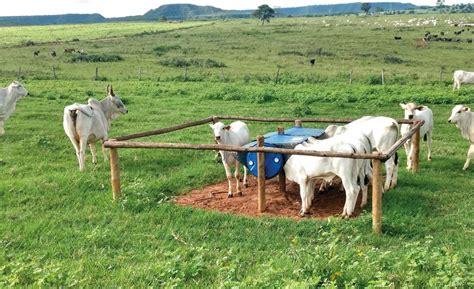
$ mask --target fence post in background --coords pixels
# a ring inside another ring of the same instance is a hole
[[[300,120],[295,120],[295,127],[302,127],[302,121]]]
[[[261,213],[265,211],[266,209],[265,186],[265,160],[264,153],[262,152],[258,152],[257,154],[258,176],[258,211]],[[264,145],[264,138],[262,135],[258,135],[260,136],[257,136],[257,146],[259,147],[263,147]]]
[[[184,77],[184,81],[187,81],[188,75],[187,77],[188,73],[188,66],[185,66]]]
[[[278,67],[277,70],[275,78],[275,84],[277,84],[279,80],[279,77],[280,67]]]
[[[349,84],[352,84],[352,77],[353,71],[351,68],[349,76]]]
[[[21,66],[19,66],[18,71],[18,73],[17,78],[20,79],[21,77]]]
[[[141,81],[142,71],[141,67],[139,67],[138,72],[138,80]]]
[[[283,194],[288,201],[288,198],[286,194],[286,178],[285,171],[282,169],[279,173],[278,175],[279,179],[279,192]],[[284,133],[284,128],[280,126],[277,129],[279,135],[283,135]]]
[[[52,76],[55,81],[57,79],[55,66],[53,64],[52,69]]]
[[[95,72],[95,76],[94,80],[96,80],[96,82],[99,78],[99,69],[100,68],[96,67]]]
[[[384,75],[384,70],[382,67],[381,81],[382,79],[382,84],[383,86],[385,82]]]
[[[225,77],[224,72],[222,66],[220,69],[220,75],[222,83],[224,80],[225,82]]]
[[[120,176],[120,169],[119,162],[118,149],[116,148],[110,148],[110,159],[111,181],[112,185],[113,201],[117,200],[121,197]]]
[[[443,76],[443,68],[440,68],[440,82],[442,82]]]
[[[412,138],[412,143],[413,149],[412,147],[413,152],[412,157],[412,172],[414,173],[418,173],[419,171],[419,164],[420,144],[420,128],[418,128],[414,134]],[[415,126],[417,123],[416,121]]]
[[[382,188],[381,165],[381,161],[378,159],[372,159],[373,172],[372,181],[372,214],[373,232],[380,235],[382,226]]]

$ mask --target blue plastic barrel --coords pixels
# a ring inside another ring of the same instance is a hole
[[[275,177],[282,170],[284,163],[284,155],[279,153],[264,153],[265,171],[265,178],[268,179]],[[258,176],[258,172],[257,153],[250,152],[246,154],[245,161],[245,165],[254,176]],[[264,143],[264,147],[273,147],[277,148],[277,146],[270,143]],[[257,145],[253,145],[254,148]]]

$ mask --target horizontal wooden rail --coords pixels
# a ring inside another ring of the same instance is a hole
[[[292,155],[302,155],[322,157],[334,157],[360,159],[375,159],[384,160],[388,159],[386,155],[382,154],[372,154],[350,153],[326,151],[302,150],[288,149],[268,147],[245,147],[229,145],[213,144],[197,144],[175,143],[145,142],[128,142],[112,140],[109,140],[104,143],[104,147],[113,148],[141,148],[148,149],[159,148],[180,149],[203,150],[217,150],[239,152],[253,152],[278,153]]]
[[[296,120],[300,120],[303,122],[311,122],[334,123],[349,123],[357,119],[345,119],[323,118],[269,118],[257,117],[237,116],[233,116],[226,115],[222,116],[214,116],[214,120],[236,120],[249,121],[272,122],[293,122]],[[400,124],[413,124],[416,122],[413,120],[399,119],[395,120]]]
[[[387,159],[393,156],[394,153],[415,134],[418,129],[424,124],[424,121],[422,120],[417,120],[416,122],[415,120],[415,124],[410,130],[410,131],[401,138],[386,152],[383,153],[387,156]]]
[[[214,117],[209,117],[207,118],[195,121],[188,122],[178,125],[170,127],[155,130],[151,131],[148,131],[140,133],[132,134],[124,136],[117,137],[113,138],[118,141],[122,141],[139,138],[149,136],[158,135],[183,129],[208,123],[212,122],[213,118]]]

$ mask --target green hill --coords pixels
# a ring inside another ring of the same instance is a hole
[[[95,23],[105,22],[106,18],[99,14],[65,14],[61,15],[55,15],[33,16],[8,16],[0,17],[0,26],[6,26],[29,25],[42,25],[65,24],[74,24]]]

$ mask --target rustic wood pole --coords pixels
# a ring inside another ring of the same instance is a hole
[[[412,158],[412,172],[417,173],[419,172],[419,164],[420,144],[420,128],[418,128],[414,134],[412,138],[413,153]]]
[[[295,127],[302,127],[302,121],[297,119],[296,121],[295,119]]]
[[[19,66],[18,71],[18,76],[16,77],[21,78],[21,66]]]
[[[440,82],[442,82],[443,76],[443,68],[440,68]]]
[[[97,81],[99,78],[99,69],[100,68],[96,67],[95,72],[95,80]]]
[[[372,214],[373,232],[377,234],[381,234],[382,220],[382,188],[381,165],[381,161],[377,159],[373,159],[372,162],[373,167],[372,188]]]
[[[382,74],[381,75],[382,79],[381,77],[382,83],[383,86],[385,82],[384,75],[384,70],[382,67]]]
[[[120,169],[119,162],[118,149],[116,148],[110,148],[110,158],[111,176],[112,190],[113,196],[113,200],[117,200],[121,197],[120,176]]]
[[[352,77],[353,71],[351,68],[349,78],[349,84],[352,84]]]
[[[184,76],[184,80],[187,81],[188,75],[187,77],[188,73],[188,66],[185,66]]]
[[[279,80],[280,67],[278,67],[277,70],[275,78],[275,84],[277,84]]]
[[[285,198],[288,199],[288,198],[286,194],[286,176],[284,170],[282,169],[279,173],[278,175],[279,179],[279,192],[285,195]],[[277,128],[279,136],[284,134],[284,129],[283,127],[279,127]]]
[[[225,79],[225,77],[224,72],[222,67],[221,66],[220,73],[221,81],[224,81]]]
[[[265,160],[264,153],[262,152],[258,152],[257,154],[258,176],[258,210],[260,213],[264,212],[266,208],[265,189]],[[259,147],[263,147],[264,145],[264,137],[260,135],[258,136],[257,137],[257,146]]]
[[[52,69],[52,75],[54,80],[56,80],[57,79],[55,66],[53,64]]]
[[[142,71],[141,67],[139,67],[138,72],[138,80],[141,81]]]

